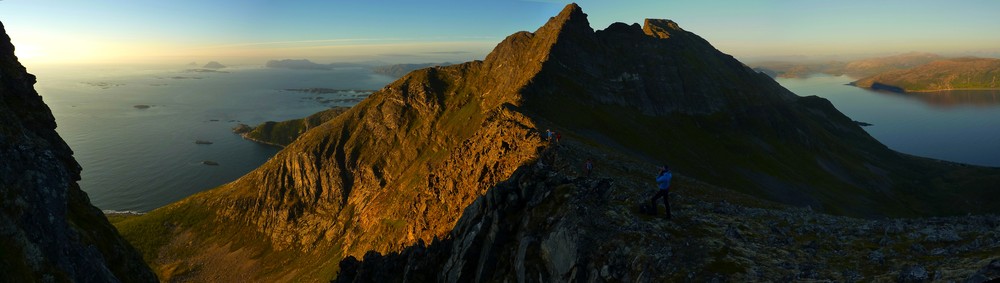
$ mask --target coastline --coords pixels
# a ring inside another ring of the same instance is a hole
[[[896,92],[899,93],[931,93],[951,91],[1000,91],[1000,88],[953,88],[949,89],[945,89],[923,90],[908,90],[904,89],[903,92]],[[870,87],[866,87],[858,86],[852,82],[845,85],[853,86],[869,90],[877,90]]]
[[[285,147],[286,146],[275,143],[259,140],[248,136],[249,132],[247,133],[243,133],[239,134],[240,136],[246,140],[257,143],[265,145],[272,146],[284,149]]]

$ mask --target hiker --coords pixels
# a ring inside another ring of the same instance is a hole
[[[651,212],[655,215],[657,212],[656,199],[662,197],[666,210],[666,214],[665,218],[669,220],[671,219],[671,215],[670,208],[668,200],[668,196],[670,184],[672,178],[672,174],[670,171],[669,166],[665,165],[660,169],[660,171],[656,178],[656,181],[658,185],[658,191],[651,200],[652,206],[652,210]]]
[[[559,142],[561,139],[561,133],[557,132],[555,132],[556,139],[556,143],[559,144]]]
[[[585,163],[584,164],[584,170],[587,177],[590,177],[591,173],[593,169],[593,162],[590,160],[592,159],[587,159]]]
[[[551,142],[553,138],[553,133],[550,129],[546,129],[546,133],[545,138],[546,142]]]

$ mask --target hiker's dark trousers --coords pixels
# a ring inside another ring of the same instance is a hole
[[[654,213],[655,213],[656,209],[656,200],[661,197],[663,198],[663,202],[665,206],[666,210],[666,216],[669,218],[671,215],[670,210],[670,206],[668,200],[668,194],[669,190],[666,190],[660,189],[653,197],[651,201]]]

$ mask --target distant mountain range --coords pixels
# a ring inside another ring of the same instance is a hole
[[[265,67],[272,68],[297,69],[326,70],[331,70],[335,68],[348,67],[370,67],[371,65],[363,63],[331,63],[325,64],[315,63],[306,59],[283,59],[281,60],[270,60],[265,63]]]
[[[401,77],[415,70],[431,67],[442,66],[447,66],[452,64],[448,62],[442,63],[429,63],[407,64],[399,64],[379,66],[373,67],[373,71],[376,73],[385,75],[393,77]]]
[[[270,60],[264,65],[269,68],[301,69],[322,70],[331,70],[335,68],[354,67],[360,67],[369,68],[376,73],[392,77],[400,77],[412,71],[419,69],[437,66],[446,66],[452,64],[447,62],[441,63],[427,63],[405,64],[397,64],[385,65],[379,62],[359,63],[337,63],[319,64],[306,59],[285,59],[281,60]]]
[[[936,54],[913,52],[893,56],[870,58],[846,62],[838,61],[816,62],[786,62],[782,61],[762,62],[753,64],[754,67],[774,77],[783,77],[787,78],[804,77],[814,74],[846,75],[858,78],[865,77],[888,71],[906,69],[928,63],[935,60],[945,58]]]

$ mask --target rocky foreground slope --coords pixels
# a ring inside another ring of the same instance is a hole
[[[1000,277],[1000,215],[871,220],[829,215],[808,209],[776,204],[680,176],[672,188],[672,221],[637,212],[637,204],[647,202],[654,192],[652,164],[622,156],[617,156],[577,142],[565,142],[547,149],[539,162],[523,167],[469,206],[448,237],[430,242],[420,242],[401,251],[383,254],[372,251],[359,258],[349,257],[340,263],[341,272],[334,282],[756,282],[760,281],[881,282],[982,282]],[[579,165],[588,159],[600,161],[591,177],[584,174]]]
[[[55,131],[56,124],[51,112],[34,89],[35,77],[27,72],[14,55],[14,47],[0,23],[0,282],[154,282],[158,280],[133,247],[119,236],[100,210],[91,205],[88,197],[78,186],[81,168],[72,156],[73,152]]]
[[[684,176],[760,198],[830,213],[865,216],[932,215],[988,212],[1000,205],[988,200],[1000,198],[995,186],[1000,180],[998,169],[951,165],[908,157],[887,149],[822,98],[797,96],[669,20],[648,19],[641,25],[616,23],[603,30],[593,30],[581,8],[573,3],[534,32],[519,32],[507,37],[482,61],[417,70],[392,83],[332,120],[306,131],[265,164],[236,181],[118,224],[124,235],[138,246],[163,280],[315,281],[333,278],[343,257],[398,251],[419,241],[428,242],[467,228],[455,226],[467,207],[497,183],[512,182],[519,172],[547,157],[541,134],[547,127],[607,155],[629,155],[648,163],[669,163]],[[558,235],[537,240],[555,245],[538,264],[552,267],[551,278],[567,278],[576,256],[574,238]],[[657,243],[623,241],[624,249],[643,250],[660,248]],[[501,229],[514,229],[515,223],[491,222]],[[617,207],[632,206],[635,198],[618,202]],[[649,185],[634,181],[628,188],[636,190]],[[623,173],[646,176],[647,169]],[[538,189],[558,189],[559,182]],[[616,218],[591,218],[595,223]]]

